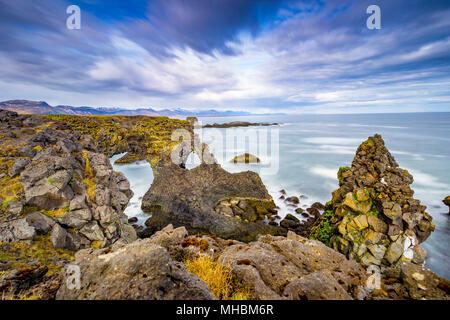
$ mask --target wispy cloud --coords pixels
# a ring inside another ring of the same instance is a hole
[[[231,1],[176,0],[136,1],[75,1],[82,9],[82,30],[67,30],[65,26],[66,8],[70,4],[67,0],[17,1],[0,0],[0,66],[0,100],[22,98],[47,101],[53,104],[135,107],[139,106],[232,109],[244,109],[257,112],[272,110],[300,113],[442,111],[450,111],[450,5],[448,1],[379,1],[382,13],[382,30],[368,30],[365,25],[367,1],[261,1],[241,0]]]

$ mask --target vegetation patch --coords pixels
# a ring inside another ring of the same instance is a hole
[[[8,243],[0,242],[0,260],[11,262],[11,269],[15,269],[19,270],[26,269],[30,267],[29,263],[32,261],[36,261],[41,265],[46,265],[48,268],[48,273],[44,276],[48,277],[59,274],[62,268],[61,261],[69,261],[73,259],[74,252],[60,249],[55,250],[50,240],[50,236],[46,235],[47,236],[37,236],[31,245],[21,241]]]
[[[222,300],[248,300],[249,294],[246,290],[235,285],[232,272],[230,268],[222,265],[208,256],[203,255],[191,260],[186,260],[184,263],[188,271],[196,275],[205,282],[215,297]]]
[[[326,210],[319,220],[319,223],[311,228],[310,235],[310,239],[318,240],[324,243],[328,246],[330,246],[331,227],[331,223],[330,221],[334,214],[332,210]]]
[[[95,190],[96,186],[94,174],[90,165],[89,159],[86,151],[83,151],[83,157],[85,160],[86,164],[84,173],[85,177],[82,181],[86,188],[89,196],[92,201],[95,202]]]
[[[40,210],[40,212],[49,217],[54,218],[59,218],[63,216],[68,213],[69,209],[67,206],[66,208],[62,208],[55,210]]]

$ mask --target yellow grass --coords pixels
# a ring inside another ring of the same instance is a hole
[[[83,156],[86,162],[85,173],[85,177],[82,182],[85,186],[87,190],[87,192],[91,200],[95,202],[95,190],[96,186],[94,176],[92,169],[90,165],[89,159],[86,151],[83,151]]]
[[[196,258],[184,261],[188,271],[196,275],[205,282],[215,297],[222,300],[248,300],[248,294],[246,291],[237,289],[233,284],[233,277],[231,269],[225,266],[205,255],[203,255]]]

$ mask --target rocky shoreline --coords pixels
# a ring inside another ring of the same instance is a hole
[[[242,127],[261,126],[272,126],[281,125],[278,123],[266,123],[264,122],[260,123],[256,123],[240,121],[234,121],[232,122],[218,124],[220,123],[208,124],[205,125],[201,127],[204,128],[225,128]]]
[[[340,169],[338,175],[340,188],[333,193],[332,200],[324,205],[316,203],[305,211],[297,206],[299,199],[281,192],[284,200],[292,205],[293,212],[278,223],[277,210],[272,198],[258,175],[250,171],[231,174],[217,164],[205,145],[197,152],[203,164],[191,170],[184,169],[184,163],[172,164],[169,156],[179,142],[171,140],[172,131],[185,128],[194,138],[192,122],[158,117],[134,117],[26,116],[0,109],[0,201],[0,296],[17,299],[228,299],[236,296],[255,299],[449,299],[449,281],[422,267],[427,253],[420,245],[434,229],[432,219],[411,191],[412,176],[400,168],[385,146],[381,136],[371,137],[359,147],[351,167]],[[123,212],[133,194],[126,176],[113,170],[107,157],[124,152],[128,153],[118,161],[126,163],[145,159],[151,164],[155,174],[154,182],[142,200],[142,210],[152,215],[145,223],[147,228],[137,234]],[[206,259],[228,270],[233,281],[229,292],[217,294],[206,278],[189,266],[197,259]],[[81,285],[78,290],[68,286],[68,268],[75,265],[81,270]],[[373,267],[377,267],[378,285],[374,287],[368,285]],[[181,154],[185,162],[189,154]]]

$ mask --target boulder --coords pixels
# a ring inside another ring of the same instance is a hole
[[[51,241],[55,249],[65,249],[67,245],[68,236],[68,232],[62,227],[57,223],[55,223],[52,229],[51,236]]]
[[[321,211],[325,209],[325,207],[322,203],[318,202],[316,202],[312,204],[311,207],[312,208],[314,208]]]
[[[105,240],[105,237],[100,227],[96,221],[92,221],[82,227],[80,231],[80,233],[87,237],[89,240],[94,241],[101,241]]]
[[[300,202],[299,198],[295,196],[290,196],[292,197],[288,197],[283,201],[293,204],[299,204]]]
[[[80,229],[81,228],[90,221],[92,220],[92,216],[91,211],[88,207],[84,209],[80,209],[73,211],[71,211],[66,214],[60,218],[59,219],[59,223],[68,227]]]
[[[424,300],[436,299],[439,300],[450,300],[450,283],[447,279],[441,278],[429,270],[416,264],[405,262],[400,263],[401,279],[408,292],[411,299]]]
[[[284,290],[283,294],[290,300],[353,300],[352,298],[337,281],[328,270],[320,270],[293,281],[288,284]]]
[[[55,221],[49,217],[39,212],[32,212],[26,215],[26,219],[29,224],[35,228],[38,233],[45,234],[49,232],[53,227],[55,223]]]
[[[443,203],[449,207],[449,215],[450,213],[450,196],[447,196],[443,201]]]
[[[348,299],[357,298],[357,293],[364,284],[365,278],[365,270],[357,263],[349,260],[343,255],[317,241],[306,239],[289,231],[287,238],[267,235],[259,236],[258,241],[247,244],[238,244],[227,247],[219,257],[220,262],[231,267],[234,275],[250,292],[252,299],[280,299],[284,298],[295,299]]]
[[[20,158],[16,160],[15,160],[12,165],[10,169],[8,175],[12,178],[16,176],[22,172],[27,165],[31,163],[31,160],[26,158]]]
[[[87,253],[78,253],[75,263],[80,269],[80,285],[79,289],[66,286],[72,273],[64,272],[62,284],[56,295],[57,300],[73,300],[77,299],[90,300],[122,300],[126,299],[135,300],[215,300],[207,285],[196,276],[188,272],[183,264],[173,261],[166,249],[153,243],[148,239],[136,241],[125,246],[116,246],[107,251],[87,249]]]
[[[15,215],[19,215],[23,213],[23,205],[21,202],[15,201],[9,201],[6,210]]]
[[[74,195],[69,183],[73,177],[73,166],[69,159],[61,157],[55,156],[44,157],[40,158],[38,153],[37,158],[33,160],[20,175],[20,181],[24,187],[26,203],[27,205],[37,207],[40,209],[52,210],[64,207],[68,207]]]
[[[23,219],[19,219],[2,223],[0,223],[0,242],[9,242],[25,240],[32,240],[36,235],[36,230],[24,217]]]
[[[257,173],[251,172],[229,173],[216,164],[209,165],[204,163],[191,170],[187,170],[173,164],[169,164],[159,168],[151,187],[142,199],[142,211],[153,214],[145,223],[149,230],[155,232],[170,224],[176,227],[185,226],[189,233],[202,233],[211,234],[225,238],[247,241],[254,239],[258,234],[282,234],[283,230],[277,227],[264,224],[265,217],[273,215],[275,204]]]

